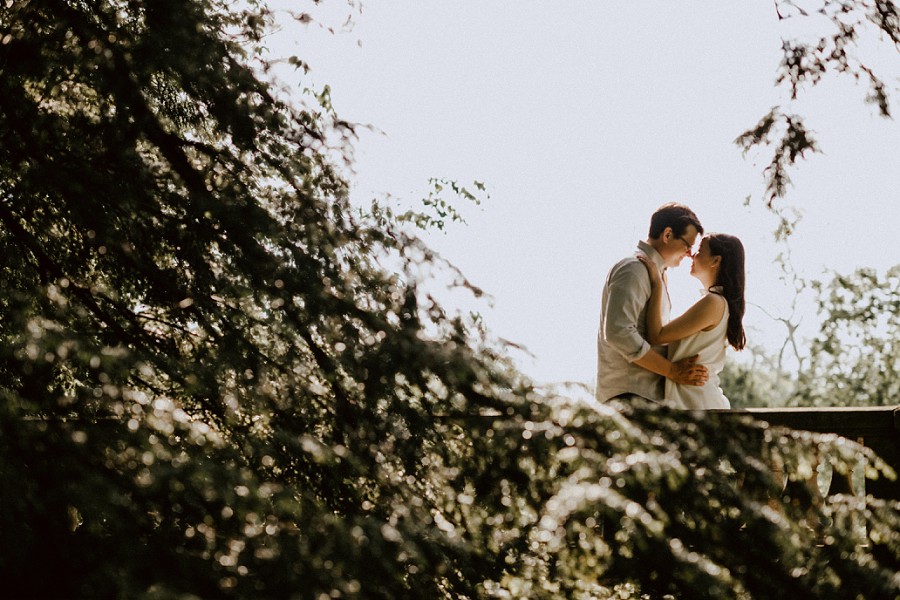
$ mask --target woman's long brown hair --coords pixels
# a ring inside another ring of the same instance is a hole
[[[723,290],[722,294],[727,302],[729,313],[726,335],[729,344],[737,350],[744,349],[746,342],[746,338],[742,322],[745,311],[744,289],[745,285],[745,255],[743,245],[737,237],[720,233],[714,233],[707,236],[710,251],[712,255],[721,257],[720,265],[714,285],[721,286]]]

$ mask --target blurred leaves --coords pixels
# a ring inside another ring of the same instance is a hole
[[[791,316],[774,318],[784,324],[785,340],[777,353],[773,353],[758,345],[750,348],[749,362],[729,362],[721,375],[723,388],[735,407],[762,406],[874,406],[895,404],[900,390],[900,349],[897,344],[900,332],[900,265],[882,272],[869,268],[861,268],[849,274],[830,273],[830,279],[808,281],[791,270],[789,256],[782,261],[788,281],[795,289]],[[812,297],[821,321],[811,339],[800,339],[798,331],[802,315],[794,310],[800,297]]]
[[[388,231],[410,225],[421,231],[438,230],[446,232],[447,224],[454,223],[467,224],[457,205],[462,202],[478,206],[489,198],[484,184],[476,180],[471,185],[474,191],[456,181],[445,178],[430,178],[428,182],[430,187],[426,197],[421,200],[423,209],[419,210],[410,208],[403,210],[393,198],[388,197],[381,201],[373,199],[371,207],[368,211],[360,211],[361,217],[374,219],[377,224]]]
[[[56,1],[0,4],[0,243],[5,261],[0,274],[0,563],[6,594],[25,597],[268,598],[614,597],[671,594],[698,598],[885,597],[897,594],[897,506],[872,499],[818,499],[801,485],[785,499],[771,466],[792,464],[797,474],[823,446],[839,471],[868,452],[836,438],[770,430],[754,423],[639,406],[599,406],[535,389],[476,320],[449,315],[427,291],[421,273],[436,258],[408,226],[435,228],[462,219],[454,201],[478,203],[485,187],[434,179],[422,213],[354,212],[333,159],[353,130],[334,115],[329,89],[298,98],[280,97],[260,47],[274,18],[259,2],[237,8],[218,0]],[[864,521],[870,545],[858,545],[853,519]]]
[[[767,204],[771,208],[776,200],[785,197],[790,181],[788,171],[807,151],[822,152],[801,117],[786,110],[804,89],[814,87],[828,74],[840,74],[865,83],[869,91],[864,100],[876,106],[881,117],[891,118],[890,100],[884,80],[858,48],[860,38],[873,39],[900,51],[900,12],[893,0],[815,0],[811,1],[775,0],[775,9],[780,21],[801,20],[824,24],[823,31],[813,43],[794,39],[784,39],[782,47],[782,57],[775,83],[789,89],[791,101],[775,107],[754,126],[736,138],[735,142],[746,154],[755,148],[775,147],[764,173]]]
[[[754,128],[742,134],[734,141],[743,149],[745,156],[754,146],[775,144],[773,158],[765,170],[768,204],[771,209],[775,199],[783,197],[791,181],[788,172],[788,168],[794,166],[798,158],[803,158],[807,151],[820,152],[817,142],[806,128],[801,117],[794,115],[785,115],[775,106]]]
[[[816,405],[880,405],[892,403],[900,392],[900,347],[896,344],[900,336],[900,266],[896,266],[880,274],[873,269],[863,268],[848,275],[834,274],[830,282],[814,282],[814,288],[819,298],[819,312],[823,317],[822,329],[812,342],[810,350],[811,362],[808,371],[801,373],[801,397],[796,401]]]

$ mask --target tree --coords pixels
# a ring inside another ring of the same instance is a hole
[[[819,503],[802,487],[784,502],[766,461],[805,464],[812,448],[832,444],[835,469],[848,470],[863,449],[824,437],[769,430],[754,423],[633,406],[591,406],[536,390],[471,322],[447,314],[420,284],[432,254],[388,214],[356,215],[346,201],[346,184],[331,162],[333,137],[352,137],[352,126],[335,118],[324,95],[309,105],[279,96],[260,49],[274,16],[261,4],[204,0],[6,2],[0,9],[0,238],[6,262],[2,271],[0,338],[0,568],[7,593],[22,596],[91,597],[608,597],[614,589],[708,597],[873,597],[897,594],[897,505],[836,496]],[[867,520],[870,545],[859,547],[848,523],[855,514]]]
[[[783,369],[780,355],[761,347],[751,347],[751,361],[747,363],[730,363],[721,375],[722,385],[734,407],[759,406],[866,406],[894,404],[900,390],[897,376],[900,364],[896,341],[900,335],[900,299],[897,292],[900,267],[894,266],[882,274],[871,268],[862,268],[848,275],[833,273],[831,280],[826,282],[815,280],[804,284],[816,295],[819,315],[823,315],[818,331],[801,354],[794,370]]]
[[[830,281],[808,280],[796,272],[791,262],[790,233],[800,220],[787,218],[782,208],[772,208],[780,218],[780,226],[775,233],[775,241],[785,248],[775,261],[782,269],[782,279],[791,290],[790,315],[773,316],[763,307],[757,307],[784,326],[785,336],[780,348],[774,353],[758,344],[748,347],[750,361],[728,363],[720,376],[722,386],[735,408],[755,406],[861,406],[890,404],[898,395],[897,375],[900,364],[895,341],[900,335],[900,298],[897,291],[900,266],[895,266],[882,273],[870,268],[861,268],[850,274],[831,273]],[[800,340],[798,332],[804,314],[797,309],[802,301],[813,301],[821,318],[817,332],[810,340]]]
[[[895,269],[889,270],[884,281],[872,270],[862,269],[848,275],[834,273],[832,282],[806,281],[792,271],[789,253],[778,258],[794,290],[794,303],[805,290],[817,293],[818,312],[826,316],[807,353],[797,350],[796,330],[799,323],[794,310],[790,316],[778,318],[786,327],[784,344],[776,356],[769,356],[763,348],[754,349],[754,363],[768,363],[772,368],[762,373],[731,364],[724,380],[738,394],[748,398],[747,390],[777,388],[777,398],[764,399],[756,394],[750,402],[768,404],[848,406],[885,403],[895,396],[896,360],[892,352],[899,306],[893,301],[890,286],[896,276]],[[746,152],[759,147],[773,147],[772,159],[765,170],[767,204],[780,220],[775,232],[776,242],[785,243],[798,223],[774,202],[785,197],[790,180],[788,171],[807,152],[822,151],[801,116],[793,113],[789,104],[828,76],[843,75],[868,85],[867,102],[876,106],[879,116],[891,118],[890,81],[860,49],[862,39],[900,51],[900,12],[894,1],[864,0],[851,2],[824,0],[810,1],[776,0],[775,7],[779,20],[817,20],[827,26],[827,33],[807,39],[785,39],[776,84],[789,88],[790,102],[776,107],[734,141]],[[798,364],[793,374],[784,372],[782,357],[789,346]]]
[[[800,308],[808,298],[812,285],[796,271],[792,258],[793,252],[790,244],[791,236],[802,218],[796,210],[771,205],[770,210],[777,218],[777,225],[773,233],[774,241],[782,249],[774,260],[780,271],[779,278],[787,289],[790,302],[787,313],[772,314],[768,308],[754,304],[763,314],[783,327],[783,339],[779,348],[775,352],[759,343],[752,343],[745,348],[749,361],[729,361],[720,375],[721,386],[735,409],[756,406],[785,406],[796,396],[798,385],[798,373],[805,370],[809,361],[808,351],[799,335],[799,329],[805,315]],[[757,337],[751,332],[750,339]]]
[[[788,170],[808,152],[821,152],[820,148],[802,115],[794,113],[790,105],[806,88],[814,86],[827,76],[844,75],[867,84],[870,91],[864,100],[876,106],[880,116],[891,117],[889,89],[876,67],[859,51],[858,41],[863,38],[893,45],[894,49],[900,49],[900,12],[893,0],[775,0],[774,5],[779,20],[803,19],[808,21],[816,19],[829,31],[812,40],[788,39],[783,42],[783,57],[775,84],[786,86],[790,92],[790,102],[772,108],[757,124],[740,135],[735,141],[746,153],[755,147],[773,147],[772,157],[765,171],[767,204],[771,208],[776,199],[783,198],[791,181]]]
[[[793,403],[831,406],[882,405],[893,402],[900,391],[900,353],[896,340],[900,339],[900,266],[895,266],[882,275],[873,269],[863,268],[849,275],[835,274],[829,283],[814,282],[814,286],[819,295],[819,311],[824,317],[820,332],[812,342],[809,368],[800,371],[799,378],[800,385]]]

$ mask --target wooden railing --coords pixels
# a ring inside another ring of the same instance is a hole
[[[748,415],[757,420],[794,429],[825,433],[833,433],[861,443],[874,451],[900,475],[900,406],[880,406],[876,407],[846,407],[758,408],[724,411],[731,414]],[[865,480],[865,493],[884,499],[900,500],[900,477],[892,480],[882,477],[874,480]],[[859,492],[851,489],[849,482],[842,478],[831,478],[830,493]]]

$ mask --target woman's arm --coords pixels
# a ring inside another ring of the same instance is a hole
[[[684,313],[656,331],[655,335],[650,335],[648,341],[652,344],[665,344],[685,338],[699,331],[711,328],[719,322],[725,312],[726,300],[721,296],[714,293],[709,293],[692,306]]]
[[[664,288],[660,275],[655,265],[644,257],[638,256],[639,260],[646,266],[651,282],[651,294],[646,315],[647,335],[647,341],[654,345],[671,343],[689,336],[701,330],[709,328],[718,323],[724,313],[726,302],[720,295],[711,293],[705,296],[691,307],[683,314],[663,326],[661,316],[662,296]]]

